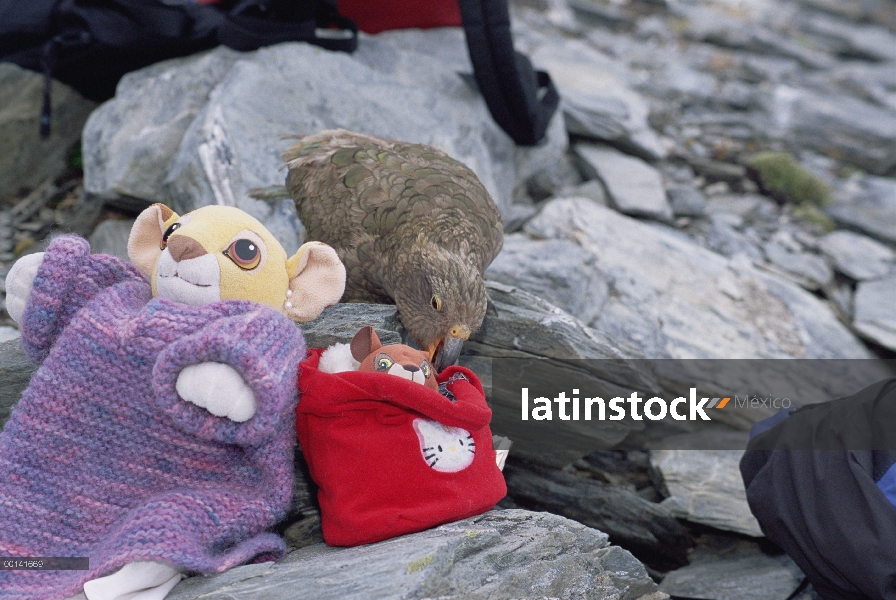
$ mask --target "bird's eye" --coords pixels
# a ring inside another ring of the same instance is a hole
[[[163,250],[167,247],[168,240],[175,230],[181,227],[181,225],[179,222],[175,222],[175,223],[168,227],[164,233],[162,239],[160,243],[160,249]]]
[[[420,368],[423,374],[424,378],[429,378],[431,372],[431,365],[427,360],[423,360],[420,365]]]
[[[442,307],[442,302],[438,295],[433,295],[431,298],[431,305],[433,309],[437,311],[441,311]]]
[[[375,358],[373,363],[375,371],[382,372],[387,371],[393,366],[394,362],[389,356],[384,354],[380,354]]]
[[[251,270],[258,266],[261,260],[261,252],[257,243],[248,239],[240,239],[230,244],[230,245],[223,253],[234,262],[239,267],[244,270]]]

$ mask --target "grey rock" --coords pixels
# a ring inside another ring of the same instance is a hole
[[[736,229],[738,222],[742,223],[742,218],[733,214],[724,213],[722,214],[712,214],[710,219],[711,227],[706,237],[706,247],[728,257],[742,255],[755,265],[762,261],[762,253],[759,247],[748,237]],[[733,224],[731,217],[735,218]]]
[[[485,272],[487,278],[509,285],[515,285],[562,308],[585,323],[589,323],[599,314],[608,293],[608,287],[596,272],[595,258],[575,243],[567,240],[547,240],[533,241],[523,234],[512,234],[505,237],[502,251]]]
[[[580,197],[587,198],[601,205],[605,206],[609,205],[606,192],[602,183],[596,180],[590,180],[574,187],[566,187],[559,190],[556,196],[565,198]]]
[[[565,156],[563,161],[554,167],[545,168],[538,171],[528,180],[526,190],[535,203],[543,200],[558,193],[558,190],[574,188],[583,183],[582,178],[578,171],[571,156]]]
[[[21,335],[20,330],[14,327],[8,326],[0,326],[0,343],[18,339]]]
[[[717,84],[716,78],[709,74],[695,70],[681,63],[672,62],[664,72],[664,84],[666,88],[680,95],[692,97],[705,100],[711,98],[715,95]]]
[[[876,177],[865,177],[858,181],[850,181],[832,206],[825,211],[839,224],[847,228],[858,230],[880,240],[887,242],[896,242],[896,181],[888,178]]]
[[[324,599],[415,598],[431,597],[476,599],[529,597],[534,590],[547,597],[613,600],[661,600],[667,598],[650,579],[642,564],[621,548],[610,545],[607,535],[559,516],[518,510],[496,511],[426,531],[370,545],[351,548],[335,548],[317,544],[293,552],[281,562],[237,567],[223,574],[185,579],[172,590],[168,600],[195,600],[225,596],[249,600],[275,600],[300,597]]]
[[[836,61],[827,54],[810,49],[774,31],[758,26],[743,19],[731,16],[715,7],[679,5],[675,9],[687,19],[687,25],[684,34],[686,38],[730,48],[747,50],[759,53],[776,55],[793,59],[810,68],[830,68]]]
[[[832,260],[837,270],[851,278],[859,281],[878,278],[882,277],[891,271],[896,255],[890,248],[863,235],[847,231],[835,231],[821,238],[819,245],[820,250]]]
[[[764,536],[747,503],[746,494],[738,465],[743,452],[739,450],[651,450],[651,462],[661,473],[670,496],[660,504],[676,515],[687,520],[756,537]]]
[[[553,40],[532,51],[531,59],[536,66],[549,72],[558,87],[562,100],[562,110],[569,133],[609,142],[626,150],[649,159],[665,157],[665,150],[656,135],[648,124],[649,106],[643,98],[626,84],[626,75],[613,60],[579,40]]]
[[[854,314],[854,291],[850,284],[840,281],[836,281],[824,288],[824,293],[835,310],[842,320],[847,323],[852,323]]]
[[[520,506],[562,515],[608,534],[615,543],[620,545],[650,566],[662,570],[679,567],[687,563],[687,550],[691,544],[690,536],[673,514],[661,505],[644,499],[635,492],[624,487],[611,485],[559,470],[542,467],[517,455],[511,455],[504,470],[509,496]]]
[[[81,135],[81,129],[96,104],[83,98],[71,88],[55,80],[51,83],[52,105],[51,136],[44,140],[39,135],[44,83],[42,75],[19,67],[11,63],[0,63],[0,200],[4,200],[16,193],[22,187],[34,188],[49,178],[57,176],[66,166],[69,151]]]
[[[861,335],[891,350],[896,350],[896,312],[893,301],[896,296],[896,277],[890,276],[882,279],[860,282],[857,287],[854,299],[854,311],[853,326]]]
[[[383,344],[402,343],[402,338],[406,333],[397,317],[397,312],[394,305],[388,305],[357,303],[340,303],[324,310],[317,319],[300,324],[308,348],[325,348],[337,343],[348,343],[362,326],[372,326]]]
[[[824,93],[784,86],[779,86],[774,93],[775,117],[781,139],[800,147],[807,147],[824,154],[839,155],[843,161],[859,166],[872,173],[884,175],[896,167],[896,146],[891,142],[896,136],[896,111],[886,109],[853,97],[830,92]]]
[[[119,194],[151,201],[162,200],[162,186],[172,157],[177,151],[187,129],[208,101],[210,93],[226,75],[240,57],[239,53],[222,46],[213,51],[190,57],[162,62],[124,76],[117,86],[115,99],[105,103],[93,113],[84,128],[83,143],[84,182],[86,191],[101,195]]]
[[[36,367],[27,357],[21,348],[20,339],[0,342],[0,429],[5,424],[9,417],[11,410],[21,397],[22,392],[27,386]]]
[[[712,538],[710,543],[702,543],[691,555],[691,564],[667,574],[660,586],[661,590],[674,596],[697,599],[718,600],[765,600],[769,598],[789,598],[803,580],[803,574],[793,561],[784,554],[771,555],[763,553],[758,545],[747,540],[715,535],[705,537]],[[812,597],[809,592],[796,598],[807,600]]]
[[[896,61],[896,36],[885,28],[878,26],[857,24],[841,19],[837,19],[822,15],[814,15],[799,22],[803,30],[822,37],[834,42],[833,51],[839,54],[872,61]]]
[[[833,271],[824,259],[816,255],[798,251],[794,252],[777,243],[772,242],[765,245],[764,250],[767,259],[777,268],[806,289],[813,291],[823,287],[833,279]]]
[[[696,188],[689,186],[676,186],[667,188],[666,192],[673,212],[678,217],[699,217],[704,215],[706,211],[707,201],[705,196]]]
[[[104,221],[98,225],[89,239],[91,247],[91,252],[97,254],[108,254],[122,259],[128,261],[127,245],[131,229],[135,221],[131,220],[112,219]]]
[[[728,213],[735,214],[741,217],[746,221],[751,221],[758,215],[773,209],[772,203],[766,198],[757,194],[746,194],[720,193],[722,194],[710,195],[707,202],[707,212],[712,214],[719,213]]]
[[[652,227],[583,199],[556,199],[548,202],[523,229],[535,238],[572,240],[596,256],[600,271],[611,291],[598,319],[589,324],[607,340],[627,340],[645,356],[652,358],[750,358],[797,357],[855,358],[871,356],[858,339],[839,322],[825,303],[789,281],[761,272],[739,260],[729,260],[661,227]]]
[[[266,201],[248,197],[248,190],[283,183],[279,154],[291,143],[281,138],[282,134],[304,134],[338,126],[384,137],[434,144],[475,171],[508,218],[514,189],[537,171],[562,161],[567,139],[559,116],[551,124],[547,141],[535,148],[518,148],[493,121],[482,98],[456,74],[470,69],[461,30],[391,32],[363,38],[355,55],[325,51],[306,44],[283,44],[240,55],[222,48],[197,56],[161,64],[131,74],[119,97],[109,102],[90,122],[85,133],[85,177],[90,191],[96,194],[116,194],[169,202],[179,213],[212,203],[237,206],[261,220],[291,253],[304,233],[289,200]],[[117,125],[127,122],[126,132],[116,136]]]
[[[648,217],[665,221],[672,220],[672,211],[667,200],[662,178],[659,172],[642,160],[622,153],[612,148],[586,144],[579,144],[574,148],[584,174],[589,177],[600,179],[607,191],[611,202],[616,209],[625,214]]]
[[[285,529],[283,533],[283,537],[290,551],[295,550],[324,542],[321,527],[321,520],[319,515],[313,515],[297,521]]]

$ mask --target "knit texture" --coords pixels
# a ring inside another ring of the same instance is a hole
[[[84,583],[135,560],[165,560],[195,572],[220,572],[241,563],[279,558],[286,550],[281,538],[265,531],[286,515],[292,495],[297,368],[305,353],[305,343],[297,326],[275,310],[245,301],[226,301],[191,307],[151,296],[149,284],[135,268],[113,257],[89,254],[89,245],[81,238],[63,235],[52,242],[36,277],[23,320],[22,343],[30,357],[41,364],[0,436],[0,556],[88,556],[90,571],[0,571],[0,598],[62,600],[80,591]],[[245,423],[234,423],[180,399],[174,387],[179,373],[185,366],[206,361],[224,362],[239,371],[255,395],[259,412]]]

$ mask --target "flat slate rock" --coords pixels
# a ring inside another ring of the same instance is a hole
[[[841,230],[830,233],[821,238],[818,244],[821,251],[831,259],[838,271],[855,280],[860,281],[879,278],[884,276],[892,270],[896,261],[896,253],[886,246],[866,236],[854,232]]]
[[[889,178],[868,176],[862,179],[854,186],[838,195],[836,202],[825,210],[837,223],[846,228],[860,231],[876,239],[890,243],[896,243],[896,181]]]
[[[808,148],[824,154],[839,156],[842,161],[861,167],[871,173],[882,175],[889,173],[896,165],[896,146],[892,143],[896,135],[896,111],[888,110],[860,99],[832,92],[823,93],[805,89],[780,86],[774,93],[775,117],[780,128],[781,137],[798,148]]]
[[[548,200],[539,214],[523,228],[534,239],[563,239],[572,240],[597,258],[593,276],[605,280],[611,291],[598,318],[589,324],[606,340],[625,340],[648,358],[869,358],[871,352],[838,320],[826,303],[785,279],[764,273],[737,259],[726,259],[666,227],[638,221],[583,199]]]
[[[658,137],[648,124],[650,108],[645,99],[627,85],[627,74],[621,71],[618,62],[583,41],[551,38],[530,51],[532,62],[539,68],[549,72],[561,95],[566,127],[569,133],[608,142],[651,160],[663,157],[666,152]]]
[[[772,264],[803,287],[813,291],[828,285],[833,280],[833,272],[830,266],[823,258],[811,253],[798,251],[794,252],[775,242],[771,242],[765,245],[764,249],[765,255]]]
[[[724,537],[720,535],[706,535],[701,537],[699,546],[691,554],[691,564],[668,573],[660,585],[661,590],[675,597],[697,600],[767,600],[771,598],[785,600],[800,586],[804,576],[795,563],[784,554],[766,554],[756,543],[733,537]],[[793,600],[810,600],[813,596],[808,589]]]
[[[654,467],[659,470],[670,496],[660,504],[674,515],[689,521],[756,537],[764,536],[747,503],[746,494],[739,468],[739,461],[743,454],[743,450],[651,450],[651,461]]]
[[[896,308],[893,301],[896,296],[896,276],[890,276],[879,280],[860,282],[857,287],[854,299],[854,308],[853,327],[863,336],[891,350],[896,350]]]
[[[542,468],[520,457],[520,453],[512,451],[504,470],[509,495],[518,506],[562,515],[608,534],[613,542],[632,552],[641,560],[653,568],[664,571],[687,564],[687,550],[692,544],[691,536],[673,513],[662,505],[641,497],[633,490],[621,485],[614,485],[579,476],[557,469]]]
[[[589,177],[599,179],[607,189],[610,201],[615,208],[625,214],[646,217],[669,222],[672,217],[672,210],[668,202],[660,173],[641,159],[627,155],[610,147],[585,144],[577,144],[574,149],[584,173]]]
[[[595,266],[595,257],[570,240],[543,240],[533,241],[524,234],[511,234],[505,236],[502,250],[486,271],[486,277],[492,280],[522,288],[558,306],[562,306],[585,323],[589,323],[598,316],[609,292],[607,283],[592,276]]]
[[[338,548],[317,544],[298,549],[280,562],[237,567],[219,575],[189,578],[179,583],[166,598],[170,600],[196,600],[218,598],[239,598],[243,600],[273,600],[303,598],[348,600],[377,598],[402,599],[422,598],[467,599],[547,597],[604,600],[663,600],[668,598],[648,576],[645,568],[630,553],[610,544],[606,534],[559,516],[518,510],[502,510],[374,544],[350,548]]]

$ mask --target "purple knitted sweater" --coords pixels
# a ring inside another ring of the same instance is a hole
[[[0,598],[61,600],[79,592],[84,583],[135,560],[165,560],[193,571],[218,572],[248,561],[278,558],[286,551],[281,538],[265,531],[286,515],[292,495],[298,363],[305,358],[305,344],[296,324],[272,309],[246,301],[224,301],[202,306],[190,306],[152,297],[147,280],[133,267],[111,256],[90,255],[87,241],[66,235],[51,242],[34,282],[22,324],[22,347],[40,366],[0,436],[0,556],[30,557],[88,556],[90,571],[0,571]],[[182,368],[205,360],[226,363],[240,372],[256,396],[257,415],[243,423],[235,423],[180,399],[174,386]]]

